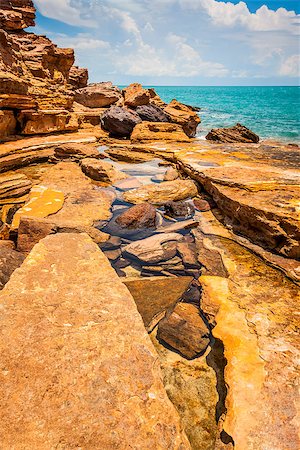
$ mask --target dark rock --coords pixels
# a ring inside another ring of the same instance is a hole
[[[158,122],[169,122],[169,119],[167,115],[163,110],[163,109],[158,106],[154,104],[149,104],[147,105],[139,106],[135,109],[137,113],[143,121]]]
[[[119,215],[116,221],[122,228],[136,229],[137,228],[148,228],[155,227],[156,219],[156,208],[152,205],[148,203],[140,203],[142,204],[135,205]]]
[[[10,241],[0,241],[0,289],[3,289],[4,286],[8,281],[10,277],[14,270],[20,266],[25,258],[22,254],[14,250],[13,243]]]
[[[164,342],[188,359],[194,358],[205,351],[209,343],[209,331],[206,325],[200,316],[198,308],[191,304],[178,303],[171,314],[167,314],[165,318],[159,323],[157,336],[159,340]]]
[[[121,243],[121,238],[117,236],[110,236],[110,237],[105,243],[101,245],[101,249],[104,250],[112,250],[117,248],[120,247]]]
[[[187,218],[193,216],[195,212],[195,209],[192,203],[186,202],[176,201],[172,201],[165,204],[164,207],[166,214],[170,216],[171,217],[182,217]]]
[[[121,251],[118,247],[117,249],[105,250],[104,251],[105,256],[110,260],[113,261],[117,260],[121,255]]]
[[[126,137],[130,136],[135,126],[142,121],[138,114],[135,112],[122,107],[113,106],[108,109],[101,117],[102,128],[107,131],[113,136]]]
[[[238,123],[236,125],[230,128],[226,128],[212,129],[207,135],[205,139],[220,142],[227,142],[229,143],[233,142],[254,143],[259,143],[259,136],[246,127]]]

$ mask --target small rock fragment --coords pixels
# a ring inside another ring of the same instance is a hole
[[[123,228],[135,229],[144,228],[150,228],[155,227],[156,219],[156,210],[154,206],[148,203],[142,203],[137,205],[133,206],[122,213],[117,217],[116,222],[119,225]]]

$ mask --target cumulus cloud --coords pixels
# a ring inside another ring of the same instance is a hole
[[[79,33],[78,35],[70,37],[64,34],[55,34],[55,40],[58,45],[62,47],[70,47],[76,50],[83,50],[102,49],[106,49],[110,48],[110,43],[99,39],[92,38],[89,34],[83,33]]]
[[[89,7],[85,11],[82,7],[80,0],[34,0],[35,4],[39,10],[41,14],[47,17],[58,20],[70,25],[76,26],[95,27],[97,26],[97,22],[88,15]]]

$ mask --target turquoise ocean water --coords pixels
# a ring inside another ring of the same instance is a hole
[[[202,108],[199,114],[202,121],[199,127],[198,137],[204,137],[211,128],[231,126],[238,122],[250,128],[262,138],[272,138],[292,142],[300,142],[300,87],[204,87],[176,86],[158,86],[154,88],[164,101],[168,102],[174,98],[184,103]]]

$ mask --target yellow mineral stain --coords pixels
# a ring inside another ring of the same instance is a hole
[[[234,440],[236,450],[244,450],[248,449],[247,438],[251,429],[255,428],[256,419],[254,413],[256,404],[259,399],[260,394],[265,378],[264,362],[260,357],[257,342],[257,337],[250,329],[246,319],[245,312],[235,303],[231,297],[230,288],[227,279],[213,276],[203,276],[200,281],[211,299],[219,308],[216,318],[216,325],[212,332],[214,337],[221,340],[224,346],[224,355],[227,361],[225,369],[225,379],[228,386],[228,391],[226,401],[227,412],[223,428]]]
[[[22,216],[30,217],[39,218],[44,218],[59,211],[62,207],[64,203],[64,196],[63,192],[57,190],[51,189],[41,185],[39,185],[32,188],[29,200],[23,207],[18,210],[14,216],[12,224],[12,229],[18,229],[20,222]]]

